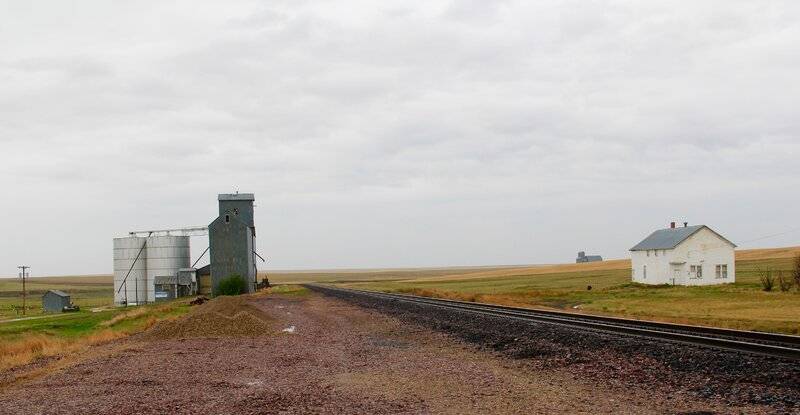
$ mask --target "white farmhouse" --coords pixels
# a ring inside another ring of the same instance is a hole
[[[669,228],[657,230],[631,249],[632,267],[632,281],[644,284],[699,285],[730,283],[735,282],[735,267],[734,244],[705,225],[676,227],[674,221]]]

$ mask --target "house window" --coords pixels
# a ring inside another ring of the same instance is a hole
[[[695,278],[702,278],[702,266],[700,265],[691,265],[690,268],[690,277]]]
[[[656,257],[660,255],[658,255],[658,250],[654,250],[654,253]]]
[[[650,250],[645,251],[647,252],[647,255],[649,258],[650,254]]]
[[[716,265],[716,278],[721,279],[719,278],[725,279],[723,278],[727,278],[727,264],[722,264],[720,265]]]
[[[230,215],[227,215],[226,213],[225,218],[225,223],[229,223],[230,221]]]
[[[647,275],[647,268],[645,264],[643,267],[643,279],[646,279]]]

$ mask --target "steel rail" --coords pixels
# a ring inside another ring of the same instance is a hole
[[[387,294],[391,296],[402,296],[419,299],[421,301],[445,302],[465,306],[473,306],[533,314],[538,315],[578,320],[589,320],[607,324],[635,326],[661,330],[699,334],[716,337],[725,337],[737,340],[743,340],[760,343],[766,343],[784,346],[800,348],[800,336],[796,336],[756,331],[749,331],[702,326],[690,325],[624,318],[593,315],[547,310],[523,308],[484,303],[468,302],[445,299],[439,299],[428,297],[423,297],[401,294],[377,293],[378,294]],[[357,290],[363,292],[376,293],[371,291]]]
[[[608,333],[620,334],[708,347],[768,356],[800,360],[800,336],[796,336],[768,333],[666,323],[542,310],[528,309],[490,304],[458,301],[389,293],[333,287],[328,285],[308,284],[310,288],[356,294],[376,298],[387,299],[457,310],[498,317],[503,317],[526,321],[534,321],[576,328],[575,327]]]

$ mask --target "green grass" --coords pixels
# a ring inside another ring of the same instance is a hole
[[[290,284],[283,284],[279,285],[274,285],[269,289],[269,293],[274,294],[278,294],[286,296],[299,297],[304,297],[309,295],[310,291],[304,287],[298,285]]]
[[[41,296],[49,290],[60,290],[70,294],[72,302],[84,309],[113,306],[113,283],[110,277],[100,276],[88,276],[86,277],[64,277],[30,278],[26,281],[27,301],[26,316],[33,316],[44,315],[41,306]],[[22,288],[21,280],[15,279],[0,279],[0,320],[21,317],[22,298],[21,294]]]
[[[96,328],[98,324],[111,318],[119,313],[115,310],[111,310],[97,313],[83,312],[71,313],[36,319],[0,323],[0,339],[10,340],[25,334],[36,333],[40,333],[64,337],[74,337],[79,336]]]
[[[4,340],[9,341],[18,339],[31,334],[42,334],[62,338],[77,338],[101,329],[107,329],[129,333],[138,331],[148,325],[151,318],[161,319],[180,315],[189,311],[189,306],[184,301],[179,301],[168,302],[128,308],[116,308],[99,312],[82,311],[73,313],[55,314],[41,318],[0,323],[0,341]],[[106,324],[114,318],[119,319],[113,324]]]

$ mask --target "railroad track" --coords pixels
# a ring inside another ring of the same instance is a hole
[[[430,298],[403,294],[397,294],[351,289],[315,284],[307,284],[310,289],[323,292],[336,292],[385,300],[412,303],[466,312],[533,322],[552,324],[595,331],[641,337],[706,347],[794,360],[800,361],[800,336],[785,335],[769,333],[667,323],[543,310],[529,309],[489,304]]]

